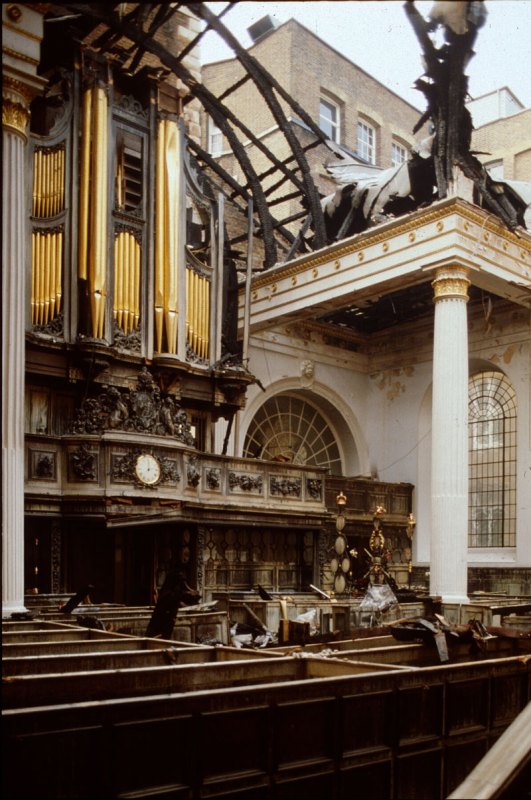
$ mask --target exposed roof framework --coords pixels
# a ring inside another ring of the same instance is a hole
[[[230,4],[216,15],[203,3],[139,4],[75,3],[52,6],[54,15],[63,17],[64,21],[83,40],[89,40],[91,46],[119,62],[126,73],[133,74],[138,70],[146,53],[156,57],[162,69],[170,71],[180,79],[190,92],[189,98],[196,98],[226,138],[245,176],[245,182],[240,185],[195,140],[189,139],[189,145],[198,161],[207,166],[222,182],[224,191],[244,210],[250,197],[258,218],[256,232],[263,238],[265,250],[265,267],[273,266],[279,259],[279,243],[292,254],[294,242],[298,250],[307,251],[308,237],[294,235],[286,226],[293,218],[277,218],[273,210],[286,199],[298,196],[305,210],[295,216],[306,222],[305,231],[309,229],[312,250],[328,244],[318,190],[311,176],[305,151],[327,141],[325,135],[307,113],[253,56],[245,50],[222,22],[222,18],[235,3]],[[233,50],[246,72],[245,77],[217,97],[193,76],[184,63],[186,56],[208,30],[215,30]],[[289,159],[279,160],[223,101],[247,79],[254,82],[289,145],[291,154]],[[159,29],[184,9],[205,23],[204,29],[178,53],[170,51],[157,36]],[[280,102],[280,97],[315,136],[315,141],[305,148],[300,143]],[[270,165],[258,175],[242,143],[242,136],[253,144],[267,159]],[[279,174],[273,185],[265,191],[263,184],[265,177]],[[270,199],[271,192],[282,186],[287,187],[282,198]]]
[[[473,52],[472,47],[482,17],[469,18],[464,35],[454,31],[444,19],[425,21],[416,10],[413,0],[408,0],[406,10],[424,53],[427,66],[425,75],[417,81],[418,88],[425,95],[428,106],[417,127],[430,119],[434,128],[434,150],[423,165],[420,192],[389,195],[390,207],[380,203],[379,214],[360,217],[366,195],[360,202],[359,191],[366,191],[359,182],[341,188],[342,198],[334,219],[327,218],[327,209],[312,178],[306,152],[321,144],[337,155],[337,146],[330,142],[312,118],[284,89],[255,57],[242,46],[225,25],[223,19],[236,3],[230,3],[217,15],[202,2],[170,3],[69,3],[50,6],[49,19],[64,27],[64,33],[98,50],[106,57],[118,63],[126,75],[134,75],[142,69],[148,54],[152,74],[161,77],[172,72],[190,92],[183,104],[195,98],[225,137],[245,178],[240,184],[195,139],[189,138],[188,145],[198,163],[208,169],[209,176],[246,219],[251,198],[254,211],[254,232],[263,241],[265,269],[374,225],[388,214],[401,214],[447,195],[452,181],[452,169],[457,165],[473,185],[477,202],[498,216],[511,229],[521,225],[525,206],[503,183],[495,183],[469,151],[471,124],[465,105],[467,86],[464,69]],[[195,77],[185,65],[186,57],[208,31],[215,31],[231,48],[244,70],[244,76],[217,96]],[[249,80],[255,84],[289,146],[290,156],[280,161],[225,103],[226,99]],[[174,52],[159,34],[160,29],[185,11],[205,23],[202,29],[180,52]],[[303,147],[293,129],[290,114],[295,115],[315,138]],[[249,156],[243,140],[247,140],[265,157],[267,166],[258,172]],[[445,44],[437,50],[429,36],[437,25],[441,25],[446,34]],[[293,197],[300,201],[300,211],[282,216],[282,204]],[[231,248],[245,239],[240,230],[227,242]],[[484,5],[480,2],[460,5],[478,8]],[[349,324],[342,311],[341,324]]]

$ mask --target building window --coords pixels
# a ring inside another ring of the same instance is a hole
[[[212,155],[218,155],[222,153],[223,139],[223,133],[210,117],[208,120],[208,152]]]
[[[295,396],[283,394],[267,400],[258,411],[250,424],[244,444],[243,456],[297,464],[328,468],[332,474],[342,475],[340,452],[334,434],[320,412],[312,405]]]
[[[376,132],[374,128],[368,124],[360,121],[357,127],[357,154],[366,161],[371,164],[376,164]]]
[[[337,104],[322,98],[320,100],[320,111],[319,126],[329,139],[337,143],[340,141],[340,110]]]
[[[516,543],[516,400],[514,390],[502,372],[481,372],[471,378],[469,384],[469,547],[515,547]]]
[[[408,155],[406,147],[399,143],[392,141],[392,151],[391,156],[392,162],[392,166],[397,166],[403,163],[407,160]]]

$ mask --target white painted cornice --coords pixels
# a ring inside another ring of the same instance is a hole
[[[456,265],[468,267],[471,283],[528,309],[531,304],[531,235],[522,229],[515,232],[509,231],[497,217],[459,198],[453,197],[435,203],[427,208],[388,222],[255,276],[251,285],[250,332],[284,323],[312,318],[366,299],[370,299],[434,279],[433,271],[442,267]],[[240,291],[239,326],[243,325],[244,289]]]

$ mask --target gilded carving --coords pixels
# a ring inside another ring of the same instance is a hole
[[[434,300],[445,299],[453,298],[468,300],[468,287],[471,283],[467,276],[468,272],[464,267],[456,267],[454,268],[445,268],[437,271],[436,276],[432,283],[434,291]]]
[[[2,109],[2,122],[3,126],[23,135],[26,139],[26,131],[30,116],[29,110],[20,103],[4,98]]]

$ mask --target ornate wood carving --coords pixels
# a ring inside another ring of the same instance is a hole
[[[86,481],[95,481],[97,477],[96,467],[97,467],[96,453],[89,450],[87,443],[82,442],[77,449],[70,455],[70,463],[73,475],[79,480]]]
[[[172,396],[163,396],[150,373],[144,368],[137,378],[137,387],[122,391],[115,387],[109,387],[101,392],[99,396],[86,399],[77,413],[73,426],[73,432],[87,434],[102,433],[109,430],[139,432],[172,437],[186,445],[193,446],[195,442],[187,416]]]
[[[301,480],[298,478],[295,479],[284,477],[271,476],[270,481],[270,491],[272,495],[276,495],[280,494],[286,496],[301,497]]]
[[[306,481],[306,491],[308,496],[313,500],[320,501],[322,497],[322,480],[318,479],[312,479],[308,478]]]
[[[229,472],[229,487],[231,492],[238,488],[244,491],[251,492],[255,492],[261,494],[263,489],[263,479],[261,475],[255,476],[244,474],[237,475],[235,472]]]

